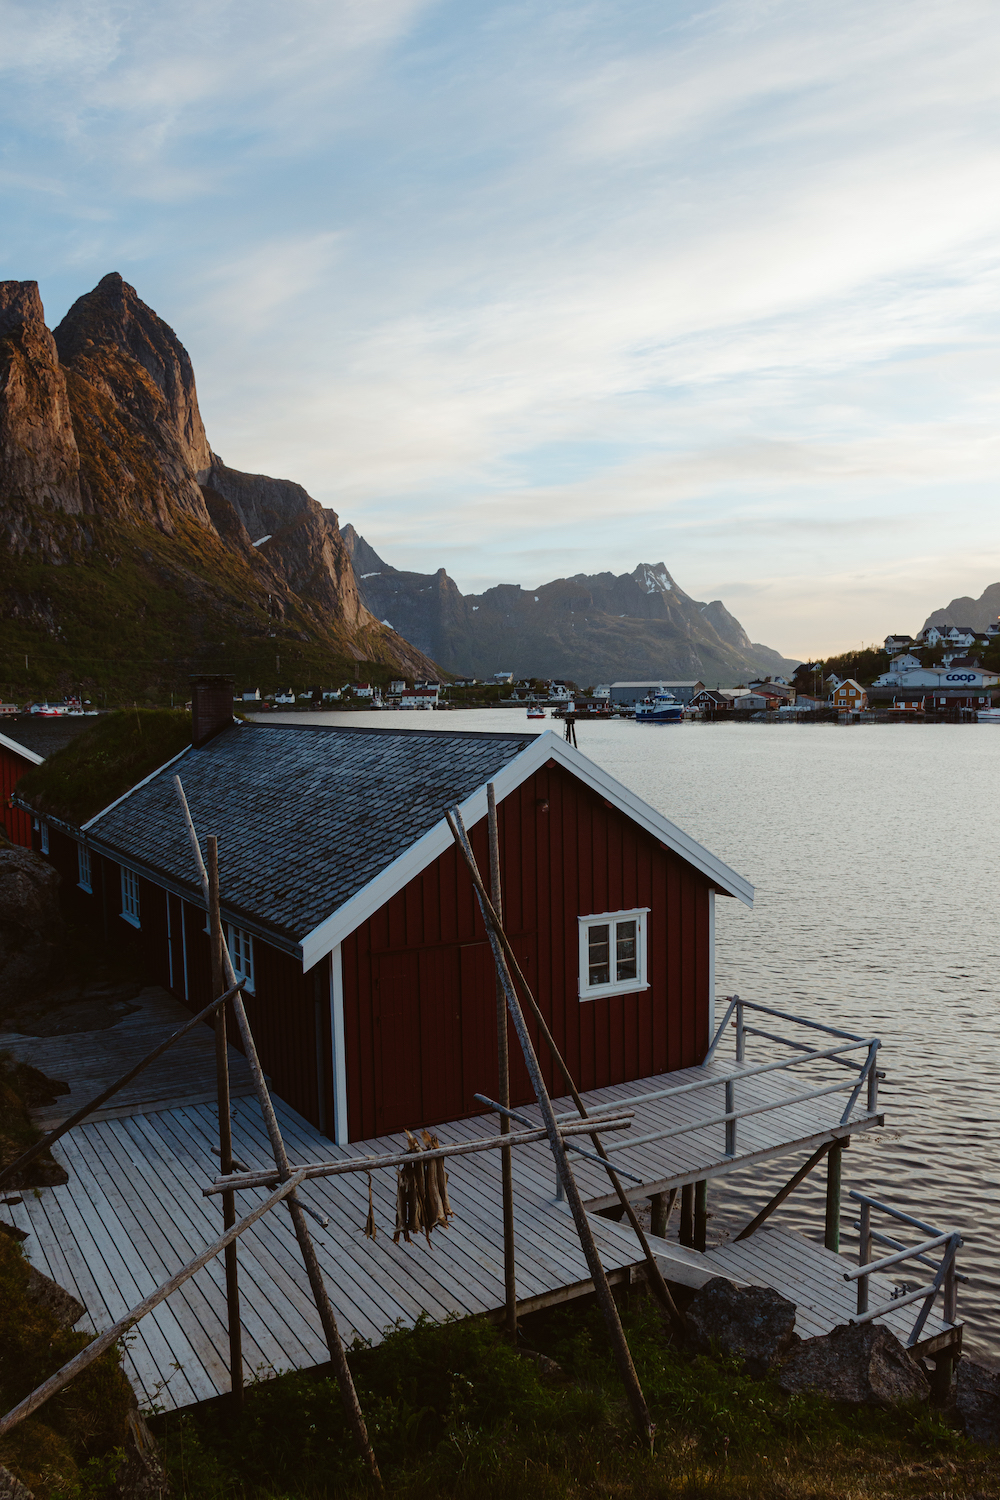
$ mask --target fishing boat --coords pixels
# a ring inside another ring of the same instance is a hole
[[[527,710],[527,719],[546,719],[545,710],[541,705],[535,704],[530,704]]]
[[[643,702],[637,704],[635,710],[635,723],[674,723],[682,721],[683,705],[668,690],[660,689],[651,698],[647,697]]]
[[[977,715],[977,720],[979,723],[1000,724],[1000,708],[994,708],[978,710]]]

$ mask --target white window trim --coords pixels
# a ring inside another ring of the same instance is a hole
[[[134,927],[141,930],[141,913],[139,887],[137,874],[123,865],[120,867],[121,873],[121,885],[122,907],[120,914],[121,918]],[[126,893],[127,877],[130,882],[134,880],[134,902],[136,909],[135,914],[128,910],[128,901]]]
[[[604,996],[636,993],[650,988],[647,976],[648,962],[647,942],[648,936],[646,919],[651,908],[636,908],[620,911],[578,917],[579,939],[579,965],[578,996],[581,1001],[590,1001]],[[636,978],[604,985],[591,986],[584,980],[589,970],[589,949],[588,932],[590,927],[597,924],[610,924],[632,919],[636,920],[637,973]]]
[[[226,944],[237,981],[243,978],[245,992],[255,994],[255,958],[253,934],[226,920],[223,925]],[[234,939],[236,933],[240,934],[244,940],[249,957],[249,966],[245,967],[237,961]]]
[[[92,876],[92,855],[89,847],[82,843],[77,843],[78,872],[77,887],[88,893],[93,893]],[[84,870],[85,866],[88,878],[84,880]]]
[[[50,853],[49,827],[45,820],[39,820],[39,826],[40,852],[47,857]]]

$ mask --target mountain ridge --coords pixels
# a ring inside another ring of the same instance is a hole
[[[753,642],[721,600],[698,602],[681,589],[662,563],[640,563],[631,574],[577,574],[524,590],[520,584],[500,584],[479,595],[463,595],[443,567],[428,575],[394,569],[348,522],[342,535],[353,560],[361,598],[368,608],[454,674],[484,677],[510,669],[522,676],[561,677],[583,684],[626,679],[700,679],[729,685],[759,673],[789,671],[796,664],[770,648]]]
[[[932,625],[966,625],[978,631],[985,631],[986,627],[1000,618],[1000,581],[987,586],[978,599],[966,596],[953,599],[947,606],[933,611],[924,622],[923,630]]]
[[[49,679],[98,684],[102,674],[119,688],[184,686],[188,672],[229,667],[252,673],[272,659],[305,680],[323,680],[359,661],[414,675],[429,674],[435,665],[373,617],[362,603],[335,512],[324,508],[297,483],[231,469],[211,448],[199,410],[193,366],[177,335],[118,273],[111,273],[76,301],[54,331],[47,328],[37,282],[0,281],[0,522],[7,553],[0,588],[0,615],[11,660],[35,657],[35,674],[7,665],[5,692],[36,691]]]

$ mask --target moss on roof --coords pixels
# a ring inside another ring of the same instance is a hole
[[[68,746],[56,752],[21,778],[15,791],[39,813],[53,816],[80,826],[192,743],[192,721],[190,712],[166,709],[127,709],[101,717]]]

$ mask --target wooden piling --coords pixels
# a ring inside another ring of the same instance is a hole
[[[225,1005],[216,1010],[214,1022],[219,1130],[220,1171],[223,1176],[233,1172],[232,1129],[226,1016]],[[238,1410],[243,1405],[243,1372],[237,1250],[237,1243],[234,1239],[225,1248],[225,1264],[232,1403]],[[211,834],[207,839],[206,857],[209,895],[209,919],[211,946],[211,972],[213,996],[221,995],[226,988],[223,958],[224,937],[221,919],[217,837]],[[228,1230],[236,1221],[235,1191],[222,1194],[224,1228]]]
[[[512,1156],[510,1148],[501,1152],[506,1332],[513,1342],[517,1340],[517,1309],[515,1267],[515,1236],[514,1231]],[[507,1009],[503,986],[498,973],[495,982],[498,1046],[498,1103],[510,1109],[508,1027]],[[491,782],[487,785],[492,905],[502,923],[502,891],[495,785]],[[500,1130],[503,1135],[510,1132],[510,1120],[506,1115],[500,1115]]]
[[[703,1254],[707,1246],[707,1179],[702,1179],[694,1185],[694,1248]]]
[[[840,1232],[843,1146],[841,1142],[835,1142],[830,1148],[828,1154],[824,1244],[827,1249],[839,1253],[840,1247]]]
[[[681,1190],[681,1202],[679,1236],[679,1242],[683,1245],[693,1249],[694,1243],[694,1184],[684,1184]]]

